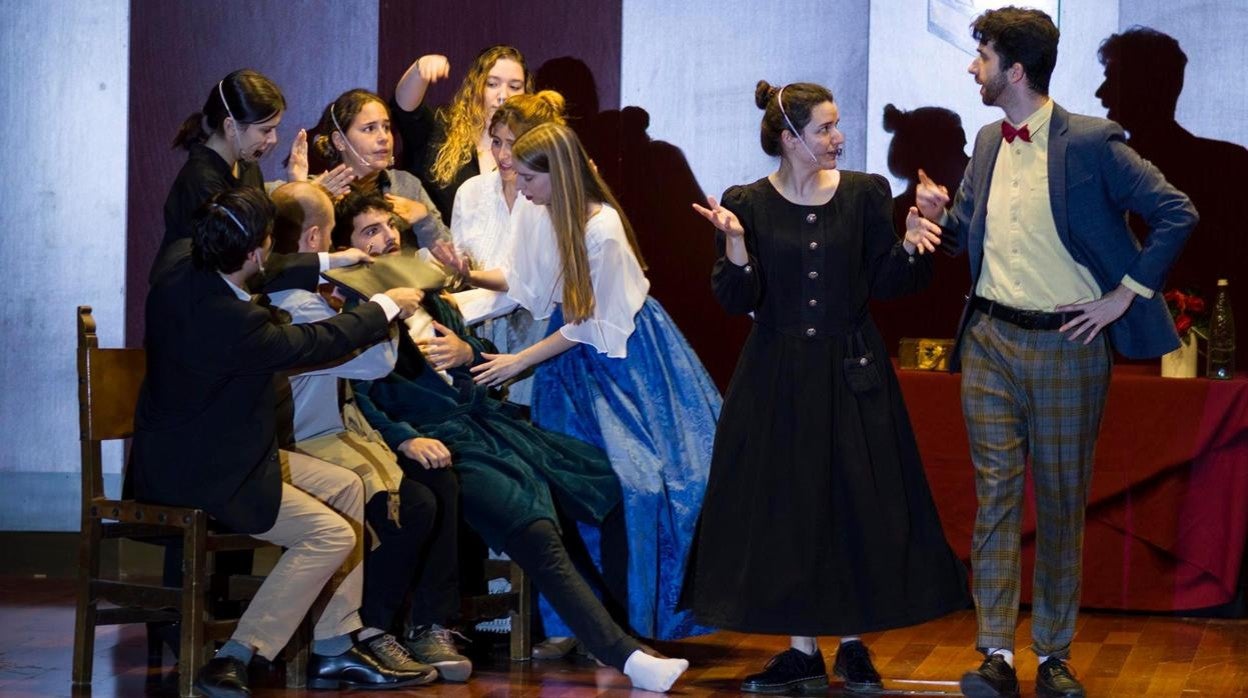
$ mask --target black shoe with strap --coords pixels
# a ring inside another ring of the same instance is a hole
[[[792,692],[826,692],[829,685],[825,662],[821,653],[817,649],[815,655],[808,655],[793,647],[771,658],[765,666],[764,671],[748,676],[739,687],[742,692],[776,694]]]
[[[964,696],[968,698],[1017,698],[1020,694],[1016,672],[1001,654],[993,654],[986,658],[979,668],[975,671],[964,674],[960,682],[960,688]]]
[[[1036,680],[1036,689],[1037,695],[1046,698],[1084,698],[1085,694],[1084,688],[1074,675],[1067,664],[1061,658],[1051,657],[1038,666]]]
[[[883,690],[881,677],[873,665],[868,648],[860,641],[852,641],[840,644],[835,658],[833,672],[837,677],[843,680],[847,691],[858,693],[877,693]]]

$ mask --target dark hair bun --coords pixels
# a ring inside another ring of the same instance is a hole
[[[774,100],[779,88],[774,87],[764,80],[760,80],[756,85],[755,94],[755,103],[758,108],[765,110],[769,102]]]
[[[892,133],[897,131],[901,125],[905,114],[891,103],[884,106],[883,119],[883,126],[886,132]]]
[[[312,143],[313,148],[318,155],[322,158],[329,161],[336,161],[339,156],[328,134],[321,134],[314,137]]]

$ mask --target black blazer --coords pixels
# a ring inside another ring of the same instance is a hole
[[[195,269],[189,259],[189,244],[174,245],[183,252],[155,279],[146,301],[147,375],[138,400],[130,468],[135,496],[144,501],[201,508],[238,533],[259,533],[272,527],[280,506],[281,476],[276,444],[274,374],[307,365],[323,363],[387,337],[388,322],[381,306],[371,302],[322,322],[294,325],[276,323],[262,306],[239,299],[220,274]],[[317,278],[315,266],[289,270],[285,277],[313,289]]]

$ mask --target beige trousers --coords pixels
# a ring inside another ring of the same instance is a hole
[[[257,653],[271,660],[280,652],[323,590],[329,595],[314,627],[313,639],[323,639],[352,632],[363,627],[358,612],[361,603],[363,579],[361,539],[364,514],[364,486],[359,477],[350,471],[304,454],[280,451],[284,479],[279,513],[273,527],[254,537],[283,546],[286,550],[267,577],[241,618],[232,639],[255,648]],[[335,577],[340,567],[348,571]]]

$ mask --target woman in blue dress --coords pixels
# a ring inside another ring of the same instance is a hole
[[[564,125],[549,123],[534,127],[516,140],[512,152],[520,194],[537,206],[519,207],[512,213],[514,248],[509,267],[497,272],[470,272],[470,281],[503,289],[538,319],[550,318],[547,337],[515,354],[485,355],[489,361],[473,368],[478,383],[495,386],[531,367],[535,369],[531,415],[538,426],[595,444],[607,453],[623,487],[628,541],[629,624],[641,636],[665,639],[683,637],[710,631],[695,624],[689,613],[676,608],[708,474],[715,426],[723,400],[695,353],[660,304],[648,295],[649,285],[632,230],[606,184],[598,175],[574,132]]]

